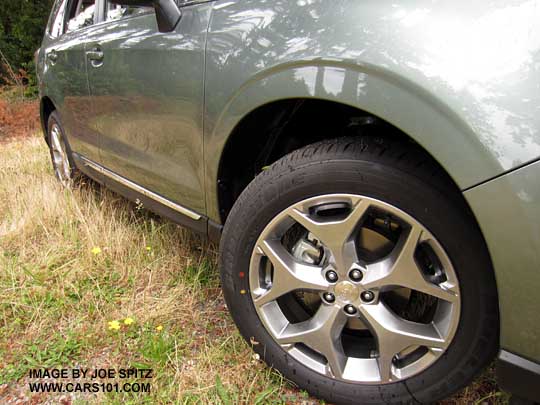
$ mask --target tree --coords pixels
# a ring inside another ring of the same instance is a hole
[[[15,72],[25,71],[26,79],[30,87],[35,86],[35,68],[33,58],[34,52],[39,48],[47,22],[53,0],[0,0],[0,50]],[[8,68],[4,62],[0,62],[0,83],[6,83],[6,79],[9,75]],[[31,88],[30,91],[36,90]]]

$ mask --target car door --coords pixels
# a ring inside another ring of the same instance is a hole
[[[174,32],[160,33],[153,9],[106,5],[107,21],[89,32],[88,71],[89,85],[95,112],[94,128],[99,131],[102,163],[105,168],[145,189],[200,213],[205,211],[203,187],[204,183],[202,132],[205,42],[211,11],[211,3],[194,4],[190,2],[182,8],[182,17]]]
[[[55,5],[51,18],[42,46],[44,61],[43,76],[42,81],[45,85],[44,93],[53,101],[60,115],[63,127],[72,150],[93,160],[99,161],[99,149],[97,133],[91,127],[93,112],[88,85],[85,49],[87,30],[92,27],[97,20],[97,6],[95,0],[59,0]]]

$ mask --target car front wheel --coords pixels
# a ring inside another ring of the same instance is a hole
[[[371,138],[343,138],[311,145],[284,157],[258,176],[242,193],[227,219],[221,245],[221,275],[225,298],[240,332],[267,363],[310,393],[333,403],[382,403],[431,402],[448,396],[464,386],[494,358],[498,344],[498,312],[495,283],[487,250],[480,232],[464,200],[449,178],[422,152],[412,145]]]

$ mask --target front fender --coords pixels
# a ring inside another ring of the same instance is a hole
[[[206,143],[207,168],[209,201],[217,201],[216,186],[220,159],[229,136],[244,117],[261,106],[279,100],[295,98],[313,98],[337,102],[358,108],[385,120],[409,135],[429,152],[445,169],[460,187],[464,188],[481,181],[500,170],[498,163],[468,125],[447,106],[431,94],[407,80],[382,69],[373,66],[354,64],[344,61],[326,61],[321,59],[286,64],[274,67],[258,74],[240,87],[228,101],[217,118]],[[219,220],[218,207],[209,203],[211,219]]]

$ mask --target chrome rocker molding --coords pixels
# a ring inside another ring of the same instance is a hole
[[[119,183],[167,207],[196,221],[200,220],[202,216],[153,192],[119,175],[96,163],[76,153],[78,159],[83,162],[83,164],[89,167],[103,175],[110,178]]]

